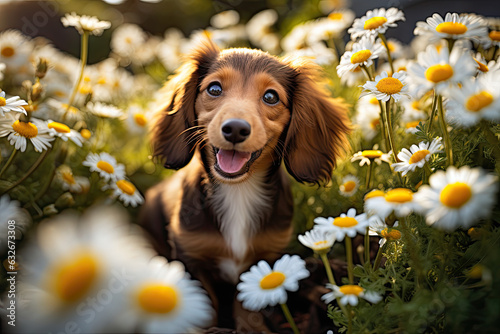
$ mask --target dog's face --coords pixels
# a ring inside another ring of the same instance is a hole
[[[345,135],[348,129],[344,105],[328,96],[318,83],[317,67],[309,61],[281,60],[260,51],[245,49],[232,49],[220,51],[210,42],[198,49],[165,88],[165,97],[153,129],[153,142],[156,155],[163,156],[166,160],[165,165],[170,168],[181,168],[189,162],[196,147],[202,149],[206,171],[220,182],[231,183],[243,182],[257,170],[265,171],[284,160],[290,174],[301,182],[328,181],[340,147],[346,143]]]

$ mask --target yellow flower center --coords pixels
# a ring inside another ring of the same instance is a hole
[[[481,72],[485,73],[489,71],[489,69],[487,65],[482,63],[482,62],[479,61],[475,58],[473,58],[476,62],[478,64],[478,68]]]
[[[452,67],[448,64],[438,64],[430,66],[425,72],[425,75],[426,79],[434,83],[439,83],[439,82],[447,80],[453,76],[454,72]]]
[[[103,85],[106,84],[106,78],[104,77],[102,77],[98,79],[97,84]]]
[[[397,189],[389,190],[385,195],[385,199],[387,202],[398,203],[404,203],[412,201],[413,197],[413,193],[411,190],[404,188],[395,188]]]
[[[51,279],[54,285],[55,293],[59,298],[65,302],[71,303],[82,299],[94,285],[98,275],[98,263],[95,257],[90,254],[84,254],[71,261],[59,265]]]
[[[78,113],[79,111],[78,109],[72,106],[68,106],[68,104],[64,103],[61,104],[61,105],[64,110],[66,111],[66,110],[71,113],[74,114]]]
[[[403,87],[404,86],[402,82],[398,79],[392,77],[389,77],[381,79],[377,84],[376,87],[381,93],[389,94],[388,95],[399,93]]]
[[[282,285],[286,278],[286,277],[283,273],[279,272],[272,272],[261,279],[260,283],[260,287],[265,290],[273,289],[281,285]]]
[[[495,41],[500,41],[500,31],[491,31],[489,34],[490,39],[494,40]]]
[[[324,250],[329,248],[328,243],[326,240],[323,240],[315,242],[314,243],[313,245],[315,246],[316,250]]]
[[[3,106],[7,105],[6,104],[6,99],[4,97],[0,96],[0,107]]]
[[[376,129],[376,128],[380,123],[380,119],[376,118],[378,119],[375,119],[370,122],[370,126],[372,129]]]
[[[446,185],[443,189],[440,194],[440,199],[441,203],[450,208],[458,209],[468,202],[472,196],[472,192],[470,186],[465,183],[459,182],[454,183]]]
[[[145,116],[143,115],[145,114],[137,113],[133,115],[134,121],[138,126],[144,127],[146,125],[147,121]]]
[[[114,171],[114,167],[109,163],[101,160],[101,161],[98,162],[96,166],[101,170],[109,174],[112,174]]]
[[[140,307],[147,312],[151,313],[164,314],[170,313],[173,309],[174,310],[178,303],[178,294],[175,288],[171,286],[160,284],[150,284],[152,285],[147,285],[140,290],[137,297]]]
[[[354,181],[348,181],[343,184],[344,190],[346,192],[350,192],[355,189],[356,185],[356,182]]]
[[[339,291],[345,295],[354,295],[359,296],[364,290],[363,288],[357,285],[343,285],[343,286],[339,288]]]
[[[390,228],[386,228],[380,232],[380,235],[384,238],[388,240],[399,240],[401,237],[401,232],[395,229]]]
[[[358,223],[356,219],[352,217],[338,217],[334,219],[333,224],[334,225],[338,227],[347,228],[352,227],[358,225]]]
[[[125,194],[129,195],[133,195],[135,193],[136,189],[134,185],[130,182],[126,180],[120,180],[116,182],[116,184],[120,190],[122,190]]]
[[[395,51],[395,47],[394,43],[393,43],[389,41],[387,41],[387,45],[389,50],[389,52],[393,52]],[[381,43],[383,45],[384,45],[382,41]]]
[[[72,185],[75,184],[75,180],[73,174],[69,171],[65,171],[64,173],[63,171],[61,175],[63,180],[67,183]]]
[[[87,129],[83,129],[80,131],[80,135],[81,134],[83,138],[87,139],[87,140],[91,138],[91,132]]]
[[[364,25],[364,29],[366,30],[370,30],[378,28],[387,22],[387,18],[383,17],[374,17],[365,21]]]
[[[372,97],[369,102],[370,104],[375,105],[379,105],[379,104],[378,100],[379,101],[376,97]]]
[[[416,120],[418,121],[414,121],[406,123],[406,127],[407,129],[409,128],[413,128],[417,126],[418,126],[421,121],[422,120]]]
[[[383,154],[383,152],[379,150],[366,150],[362,151],[362,156],[371,159],[380,158]]]
[[[465,104],[466,108],[470,111],[475,112],[477,112],[486,107],[492,103],[494,99],[492,95],[485,91],[483,91],[479,93],[468,98]]]
[[[36,126],[33,123],[29,122],[28,123],[19,121],[20,120],[16,120],[14,124],[12,126],[13,130],[20,135],[28,139],[35,138],[38,134],[38,130]]]
[[[48,128],[51,129],[53,129],[60,133],[70,133],[71,130],[70,129],[67,125],[57,122],[52,122],[48,124]]]
[[[440,24],[436,27],[436,31],[440,33],[450,34],[455,35],[461,35],[465,33],[468,29],[464,24],[456,22],[444,22]]]
[[[339,12],[333,12],[335,13],[330,13],[328,16],[328,18],[332,20],[339,21],[343,19],[343,14]]]
[[[381,197],[385,196],[385,193],[383,191],[379,190],[373,190],[365,195],[364,200],[365,200],[377,197]]]
[[[14,48],[8,46],[3,48],[2,47],[0,54],[1,52],[1,55],[7,58],[14,56],[15,52]]]
[[[361,50],[359,51],[354,53],[351,57],[351,63],[354,64],[362,63],[368,60],[369,58],[372,54],[370,50]]]
[[[409,164],[412,164],[420,162],[423,158],[424,160],[429,153],[430,155],[430,151],[423,149],[425,150],[420,150],[416,152],[411,156],[409,160]]]

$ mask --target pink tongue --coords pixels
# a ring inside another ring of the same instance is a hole
[[[217,155],[217,161],[219,166],[224,172],[229,173],[234,173],[240,171],[245,164],[251,158],[251,153],[241,152],[236,151],[232,150],[226,150],[220,149]]]

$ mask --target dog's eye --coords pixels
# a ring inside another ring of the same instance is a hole
[[[216,82],[214,82],[210,84],[207,89],[208,94],[215,97],[220,96],[222,93],[222,88],[220,84]]]
[[[278,103],[279,101],[279,97],[277,92],[273,90],[267,90],[264,94],[262,98],[264,102],[270,105],[274,105]]]

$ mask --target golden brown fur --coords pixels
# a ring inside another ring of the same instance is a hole
[[[261,259],[274,261],[290,240],[292,229],[293,200],[290,190],[288,178],[280,166],[283,160],[289,174],[298,181],[319,184],[328,182],[337,157],[347,143],[346,135],[349,130],[345,106],[340,100],[332,99],[322,85],[319,67],[310,61],[298,59],[279,59],[260,51],[245,49],[218,50],[210,41],[197,48],[165,87],[152,132],[154,155],[162,158],[166,168],[182,169],[172,178],[148,191],[142,214],[142,224],[152,234],[158,252],[170,259],[178,259],[184,262],[189,272],[203,283],[219,312],[219,325],[228,325],[224,313],[230,312],[234,298],[234,286],[240,274]],[[248,131],[237,140],[230,140],[223,126],[233,119],[248,125]],[[279,102],[271,105],[262,97],[270,91],[279,96]],[[222,93],[218,96],[211,95],[206,89],[215,83],[221,87]],[[232,164],[245,164],[236,172],[228,171],[228,161]],[[240,304],[234,308],[241,311]]]

